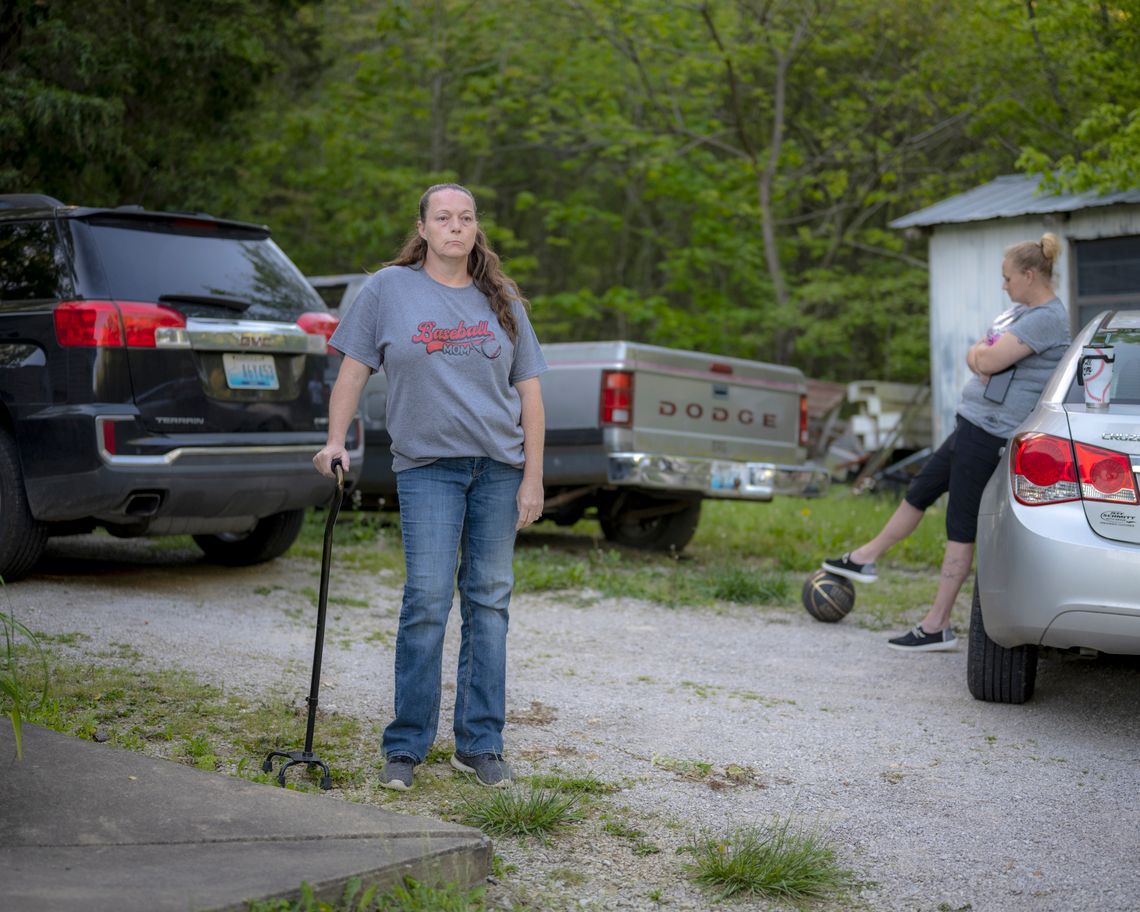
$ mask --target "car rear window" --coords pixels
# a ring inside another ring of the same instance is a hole
[[[292,321],[303,312],[326,310],[321,300],[296,267],[263,230],[198,219],[120,219],[107,216],[87,219],[107,279],[109,295],[120,300],[157,301],[161,298],[189,315],[234,316],[239,312],[243,318]],[[202,301],[211,297],[234,303],[218,308]]]
[[[1140,404],[1140,326],[1114,330],[1102,331],[1093,340],[1093,345],[1112,345],[1114,357],[1111,401],[1120,404]],[[1084,392],[1082,387],[1078,385],[1075,377],[1066,397],[1066,402],[1075,403],[1084,401]]]

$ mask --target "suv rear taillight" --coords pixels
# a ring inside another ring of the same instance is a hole
[[[603,425],[630,427],[632,420],[633,390],[633,376],[631,372],[611,370],[603,372],[602,378],[601,421]]]
[[[1042,433],[1030,433],[1016,436],[1011,445],[1011,477],[1014,495],[1019,502],[1029,507],[1084,499],[1089,500],[1137,504],[1138,492],[1130,458],[1125,454]]]
[[[806,447],[809,441],[808,403],[807,394],[800,395],[799,416],[799,445]]]
[[[298,326],[308,334],[324,336],[326,344],[339,324],[338,318],[329,313],[323,312],[305,312],[296,321]],[[329,353],[335,352],[330,346]]]
[[[63,302],[54,309],[54,318],[57,340],[62,347],[117,347],[156,348],[156,333],[163,328],[183,329],[186,325],[186,318],[177,310],[157,304],[137,302],[92,301]]]

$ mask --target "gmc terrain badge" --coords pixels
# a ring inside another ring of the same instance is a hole
[[[200,417],[180,416],[157,416],[154,420],[162,424],[199,425],[204,424],[204,419]]]

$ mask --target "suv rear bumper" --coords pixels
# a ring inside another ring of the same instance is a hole
[[[200,437],[201,443],[193,442],[185,435],[165,440],[148,436],[146,447],[136,447],[130,452],[110,452],[103,424],[121,424],[124,415],[87,417],[87,432],[69,437],[73,447],[77,436],[85,438],[81,447],[89,453],[88,458],[69,460],[78,470],[62,473],[57,466],[47,473],[36,472],[37,449],[42,459],[46,441],[31,433],[22,443],[28,501],[33,517],[44,522],[65,522],[90,518],[102,523],[132,527],[154,533],[203,533],[241,530],[260,518],[284,511],[307,508],[329,501],[332,482],[316,472],[311,459],[326,441],[323,432]],[[349,451],[351,469],[346,479],[346,489],[359,478],[364,450],[361,434],[357,434],[357,446]]]

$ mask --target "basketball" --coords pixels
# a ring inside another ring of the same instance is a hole
[[[819,569],[809,575],[804,584],[802,592],[802,599],[805,609],[818,621],[830,623],[839,621],[851,611],[855,602],[855,585],[847,578]]]

